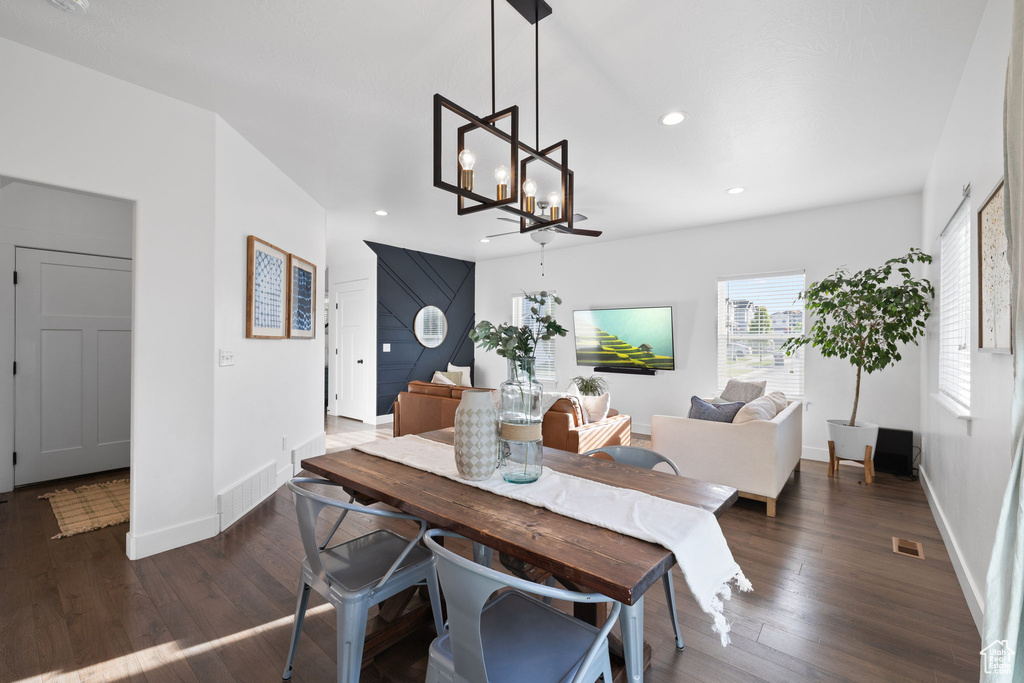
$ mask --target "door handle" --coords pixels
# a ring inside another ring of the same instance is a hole
[[[358,364],[363,364],[363,359],[359,359],[355,362]]]

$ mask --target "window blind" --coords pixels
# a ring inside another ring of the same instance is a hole
[[[539,341],[535,353],[535,368],[537,381],[557,384],[557,379],[555,363],[555,339]],[[536,319],[530,309],[535,305],[530,302],[521,293],[512,296],[513,304],[513,324],[517,327],[524,325],[533,326]],[[550,315],[556,318],[556,305],[553,300],[555,292],[549,292],[548,303],[539,308],[539,317]],[[539,292],[531,292],[532,297]]]
[[[939,328],[939,392],[966,408],[970,408],[970,240],[970,219],[969,202],[965,199],[950,220],[940,237]]]
[[[720,278],[718,284],[718,390],[722,390],[731,377],[747,381],[766,381],[766,392],[781,391],[788,397],[802,397],[804,392],[804,353],[802,347],[789,357],[780,349],[786,339],[803,334],[805,323],[804,303],[798,297],[805,287],[805,275],[803,271],[750,276]]]

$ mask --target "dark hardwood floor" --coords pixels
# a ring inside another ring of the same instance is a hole
[[[777,518],[766,518],[763,504],[742,500],[720,520],[732,550],[756,591],[733,598],[725,612],[733,621],[733,645],[723,649],[677,573],[679,617],[687,649],[676,652],[661,589],[648,593],[646,635],[653,648],[653,661],[645,680],[660,683],[688,681],[977,681],[980,640],[919,484],[879,473],[875,484],[863,486],[861,469],[842,467],[837,479],[828,479],[825,464],[805,461],[779,499]],[[279,681],[290,633],[301,548],[291,501],[283,488],[217,538],[133,562],[125,558],[125,524],[53,541],[57,526],[48,504],[36,497],[56,486],[25,488],[0,497],[0,646],[0,681]],[[333,610],[315,595],[295,666],[294,681],[328,681],[334,678],[335,631]],[[422,681],[431,633],[423,632],[384,652],[362,672],[364,682]],[[927,560],[893,555],[891,536],[923,541]],[[373,524],[360,520],[347,530],[364,534]],[[385,435],[391,426],[350,431]],[[110,473],[81,482],[115,479]],[[321,520],[326,530],[334,518]]]

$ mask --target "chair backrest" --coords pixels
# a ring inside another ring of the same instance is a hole
[[[588,456],[594,456],[601,453],[607,454],[616,462],[649,469],[653,469],[657,465],[663,463],[669,466],[676,475],[680,475],[680,471],[674,462],[667,457],[655,451],[645,448],[630,446],[607,446],[582,454]]]
[[[478,564],[443,547],[435,539],[439,537],[463,539],[457,534],[439,528],[426,531],[424,542],[433,553],[448,610],[450,640],[457,679],[484,683],[488,680],[484,660],[481,636],[481,613],[490,596],[499,589],[509,587],[537,595],[574,602],[614,602],[607,620],[579,669],[581,673],[590,665],[599,650],[600,642],[606,638],[621,609],[620,604],[601,594],[583,593],[547,586],[504,574]]]
[[[426,529],[425,522],[413,516],[402,513],[375,509],[352,502],[345,502],[319,494],[298,484],[309,484],[331,486],[342,486],[334,482],[318,478],[296,477],[287,482],[287,486],[293,493],[301,539],[311,571],[321,580],[328,584],[332,582],[324,569],[320,553],[337,530],[341,520],[333,528],[327,540],[322,544],[318,543],[316,536],[316,527],[319,516],[325,508],[332,507],[344,510],[342,520],[347,512],[355,512],[374,516],[413,520],[420,524],[420,531],[395,561],[374,589],[379,589],[391,576],[422,536]]]

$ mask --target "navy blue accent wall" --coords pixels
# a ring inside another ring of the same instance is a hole
[[[398,394],[413,380],[429,381],[436,370],[447,370],[448,362],[461,366],[473,366],[474,356],[473,345],[467,336],[475,325],[475,263],[371,242],[365,242],[378,255],[377,406],[377,415],[390,414]],[[444,342],[435,349],[427,349],[416,340],[413,330],[414,319],[419,310],[426,305],[435,305],[445,312],[448,322],[448,333]],[[391,343],[391,351],[385,354],[382,349],[385,343]]]

